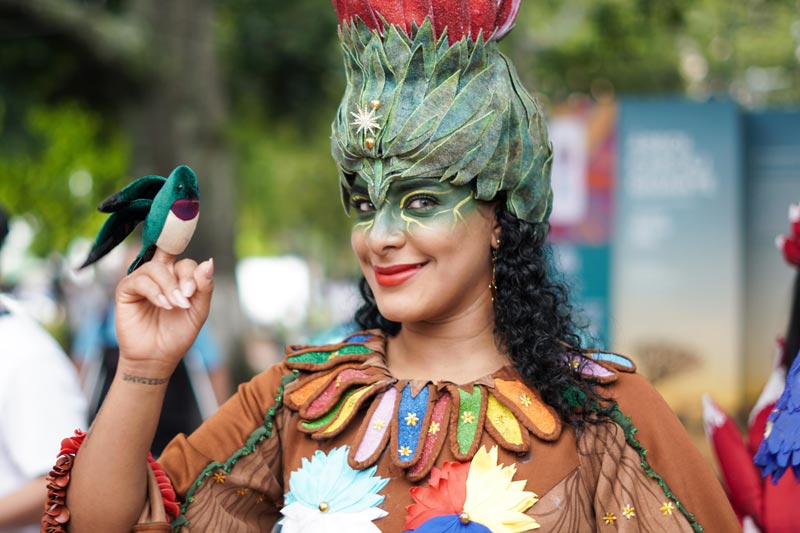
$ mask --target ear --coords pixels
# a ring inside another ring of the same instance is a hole
[[[500,243],[501,227],[497,215],[497,202],[492,203],[492,240],[491,245],[494,250],[499,249]]]

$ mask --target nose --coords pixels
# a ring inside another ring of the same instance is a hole
[[[392,248],[400,248],[405,242],[405,223],[391,208],[391,206],[384,204],[376,213],[372,226],[367,230],[366,243],[373,253],[382,254]]]

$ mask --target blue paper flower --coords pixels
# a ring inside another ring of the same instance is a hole
[[[377,466],[364,470],[355,470],[347,464],[349,447],[333,448],[328,455],[321,451],[316,452],[310,461],[304,457],[301,468],[291,473],[289,480],[290,489],[285,498],[285,505],[281,512],[284,516],[281,521],[282,533],[289,533],[313,531],[347,531],[351,533],[367,533],[381,531],[371,522],[386,515],[386,511],[377,507],[385,498],[378,493],[390,480],[374,476]]]
[[[771,474],[773,483],[777,483],[788,467],[792,467],[795,477],[800,481],[800,355],[794,361],[788,373],[784,391],[778,400],[773,411],[768,418],[765,437],[754,457],[754,463],[761,468],[764,478]]]

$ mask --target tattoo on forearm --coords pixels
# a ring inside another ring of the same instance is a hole
[[[169,381],[168,378],[150,378],[139,376],[132,375],[127,373],[123,373],[123,380],[135,383],[147,385],[161,385],[166,383]]]

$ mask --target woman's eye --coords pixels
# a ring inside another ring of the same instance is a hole
[[[427,196],[421,196],[412,198],[405,206],[408,209],[430,209],[438,205],[437,199]]]
[[[352,201],[352,205],[355,210],[361,213],[366,213],[374,211],[374,206],[372,202],[368,200],[364,199],[355,199]]]

